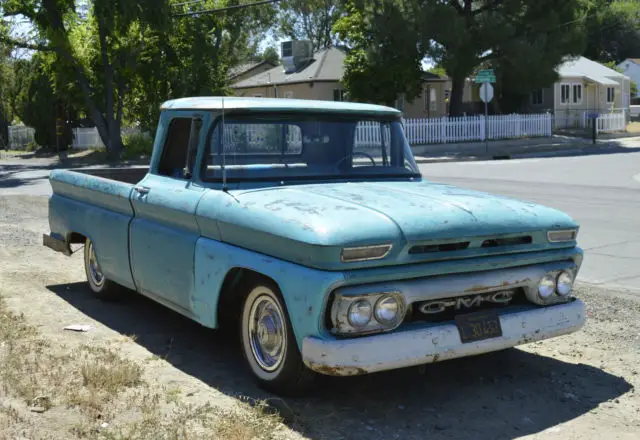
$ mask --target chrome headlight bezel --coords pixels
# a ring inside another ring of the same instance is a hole
[[[529,301],[535,304],[545,306],[560,303],[564,303],[570,301],[573,297],[572,293],[577,271],[577,267],[569,267],[571,268],[559,269],[550,271],[542,275],[537,281],[534,288],[527,289],[526,295]],[[566,273],[572,277],[573,281],[571,288],[566,294],[561,294],[558,290],[558,278],[564,273]],[[553,279],[554,288],[553,291],[546,297],[541,296],[539,291],[542,280]]]
[[[393,244],[386,244],[372,245],[366,246],[346,247],[342,248],[340,258],[343,263],[359,262],[383,259],[389,254],[393,246]]]
[[[571,228],[573,229],[551,230],[547,231],[547,240],[551,243],[564,243],[576,241],[579,230],[578,228]]]
[[[397,291],[390,292],[379,292],[354,296],[345,296],[338,294],[333,298],[330,313],[331,326],[330,330],[333,334],[340,335],[360,335],[390,331],[395,329],[403,322],[407,309],[403,295]],[[349,318],[349,312],[352,306],[360,301],[366,301],[370,304],[371,310],[371,318],[367,324],[359,327],[352,324]],[[376,308],[380,301],[390,297],[394,298],[398,305],[398,311],[394,320],[386,323],[380,322],[376,316]]]

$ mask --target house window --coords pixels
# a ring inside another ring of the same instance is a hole
[[[608,103],[613,103],[615,100],[615,91],[614,87],[607,87],[606,94],[607,92],[606,101]]]
[[[531,92],[531,104],[534,105],[542,105],[543,103],[543,90],[541,89],[537,89]]]
[[[574,104],[578,104],[582,102],[582,84],[574,84],[573,87],[573,97],[572,101]]]
[[[429,99],[429,111],[432,112],[436,112],[437,110],[437,92],[435,88],[431,88],[430,90]]]
[[[287,99],[293,99],[294,97],[294,92],[289,90],[284,92],[284,98]]]
[[[435,88],[431,86],[427,86],[424,90],[424,110],[429,114],[435,113],[437,110],[437,93]]]
[[[561,104],[565,104],[569,103],[570,97],[570,85],[566,84],[562,84],[561,87]]]
[[[336,101],[345,101],[345,90],[341,89],[333,89],[333,100]]]

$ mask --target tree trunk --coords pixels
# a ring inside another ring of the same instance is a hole
[[[463,97],[465,82],[465,75],[457,73],[457,74],[452,75],[452,87],[450,99],[450,107],[449,116],[459,116],[462,114],[463,106]]]

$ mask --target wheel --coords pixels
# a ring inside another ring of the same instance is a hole
[[[286,310],[277,288],[269,282],[258,282],[247,286],[247,295],[243,304],[240,333],[244,356],[252,372],[257,379],[260,386],[267,390],[284,395],[296,395],[307,389],[312,385],[316,374],[306,367],[302,361]]]
[[[85,271],[88,283],[90,288],[96,297],[105,300],[115,300],[119,299],[123,296],[124,290],[121,286],[107,279],[102,272],[98,261],[95,249],[91,240],[87,238],[85,243],[84,256]]]

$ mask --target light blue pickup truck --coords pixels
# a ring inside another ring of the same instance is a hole
[[[316,374],[355,375],[411,366],[499,350],[576,331],[585,323],[584,304],[572,295],[573,284],[584,255],[576,243],[578,225],[564,213],[540,205],[429,182],[421,176],[403,132],[401,115],[396,109],[366,104],[293,100],[207,97],[170,100],[163,105],[149,169],[54,170],[49,178],[54,191],[49,204],[50,234],[44,235],[44,245],[69,255],[73,244],[84,244],[84,261],[89,287],[99,298],[110,299],[137,291],[209,328],[236,327],[249,368],[263,386],[279,393],[292,393],[309,385]]]

